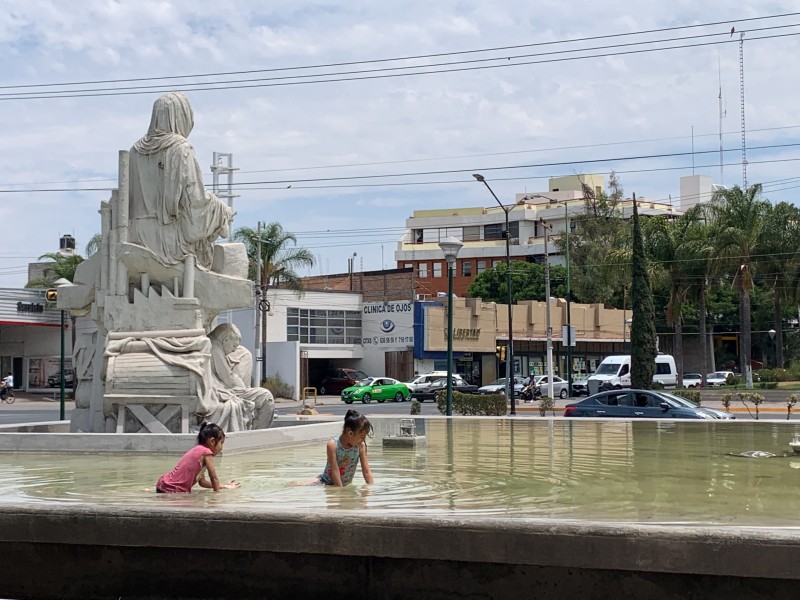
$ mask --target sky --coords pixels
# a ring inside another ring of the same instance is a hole
[[[79,252],[100,228],[98,209],[116,184],[118,154],[147,132],[153,101],[164,91],[184,90],[195,111],[195,126],[190,138],[210,188],[212,152],[233,153],[235,228],[277,221],[318,258],[314,267],[300,274],[343,273],[355,252],[357,271],[390,268],[407,218],[420,209],[496,205],[488,190],[470,175],[481,172],[502,202],[513,202],[515,192],[546,192],[548,177],[616,171],[627,195],[678,203],[680,176],[704,173],[725,186],[742,185],[742,97],[740,85],[740,35],[743,31],[745,141],[748,184],[762,183],[766,199],[795,203],[800,185],[800,124],[797,75],[800,71],[800,1],[768,1],[735,5],[721,0],[627,1],[415,0],[396,2],[308,0],[236,1],[82,0],[78,3],[42,0],[4,0],[0,14],[0,220],[3,232],[0,253],[0,288],[24,287],[28,263],[57,248],[61,235],[74,235]],[[720,169],[720,130],[725,159]]]

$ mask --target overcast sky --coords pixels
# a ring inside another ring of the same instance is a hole
[[[488,190],[470,176],[481,171],[502,201],[512,201],[514,193],[546,191],[548,176],[617,170],[627,194],[677,202],[680,176],[703,173],[728,186],[742,183],[739,35],[743,31],[748,183],[763,182],[767,199],[794,202],[800,185],[798,93],[800,13],[800,1],[767,1],[736,6],[720,0],[663,2],[463,0],[385,2],[309,0],[236,1],[5,0],[0,11],[0,124],[3,142],[0,146],[0,287],[21,287],[26,283],[27,263],[56,248],[61,234],[74,234],[80,252],[99,227],[98,208],[116,182],[117,150],[127,149],[146,132],[153,102],[164,91],[184,89],[196,113],[191,139],[210,188],[212,152],[233,152],[236,172],[235,227],[277,220],[320,259],[313,274],[346,272],[348,257],[357,252],[357,269],[395,267],[393,256],[406,219],[417,209],[494,205]],[[720,81],[723,95],[724,173],[719,177]]]

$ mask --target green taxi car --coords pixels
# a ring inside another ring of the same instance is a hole
[[[373,399],[380,403],[382,403],[389,399],[399,402],[409,399],[410,391],[404,383],[394,379],[385,377],[369,377],[356,383],[356,385],[346,388],[341,393],[341,398],[345,403],[350,404],[357,400],[363,403],[370,403]]]

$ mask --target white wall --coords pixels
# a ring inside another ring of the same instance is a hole
[[[301,391],[300,384],[300,344],[297,342],[268,342],[267,347],[267,375],[270,377],[278,377],[283,381],[294,387],[294,399],[299,400]]]

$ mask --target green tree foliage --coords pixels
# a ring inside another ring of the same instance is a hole
[[[620,263],[618,251],[623,248],[630,249],[630,226],[622,217],[620,203],[624,197],[623,187],[613,172],[609,178],[608,193],[604,191],[597,193],[589,185],[583,188],[585,208],[583,214],[569,215],[570,227],[569,241],[571,290],[573,298],[588,303],[609,303],[622,290],[630,285],[630,271],[628,265]],[[554,242],[563,254],[566,237],[562,236]]]
[[[40,255],[39,260],[48,259],[52,262],[45,267],[43,271],[43,278],[32,280],[25,286],[29,288],[48,288],[53,286],[56,280],[63,278],[71,282],[74,280],[76,268],[84,259],[80,255],[76,254],[63,255],[57,252],[53,252]]]
[[[302,283],[296,270],[303,267],[312,268],[315,261],[312,253],[308,249],[295,247],[297,242],[296,237],[291,233],[285,231],[279,223],[273,222],[266,225],[259,235],[258,230],[247,227],[238,228],[233,235],[234,240],[245,244],[250,262],[249,269],[249,277],[260,285],[267,287],[271,286],[288,288],[302,293]],[[257,273],[257,269],[259,246],[260,241],[262,265],[261,274]]]
[[[649,281],[647,263],[636,201],[634,195],[633,216],[632,272],[631,296],[633,312],[631,331],[631,384],[633,388],[646,389],[652,389],[652,379],[655,372],[655,359],[657,352],[656,341],[655,318],[652,295]]]
[[[769,203],[761,199],[761,184],[756,184],[744,190],[737,186],[716,192],[711,207],[717,229],[716,236],[717,249],[724,268],[735,276],[733,285],[740,297],[740,369],[743,374],[748,372],[751,359],[751,316],[750,295],[754,285],[754,279],[759,267],[759,259],[763,254],[765,237],[762,232],[769,207]]]
[[[545,300],[545,287],[544,268],[542,264],[518,261],[512,261],[511,277],[512,297],[513,303],[524,300]],[[497,267],[491,268],[476,276],[470,285],[467,293],[469,297],[478,297],[488,302],[495,302],[503,304],[507,303],[507,272],[505,263],[499,263]],[[560,265],[550,266],[551,290],[551,297],[566,297],[566,269]]]

